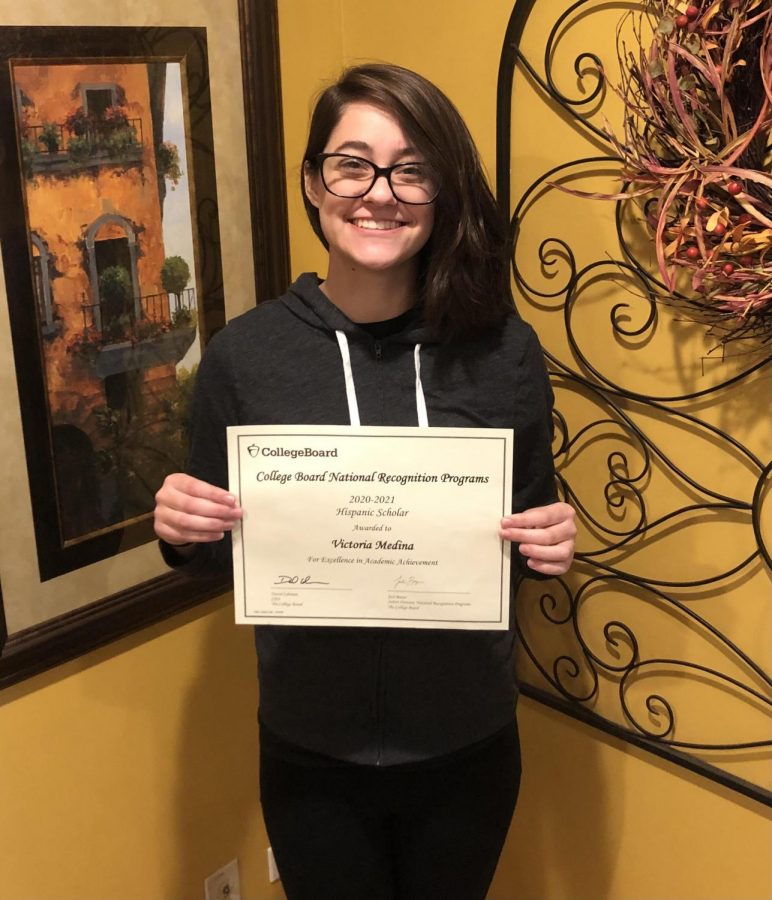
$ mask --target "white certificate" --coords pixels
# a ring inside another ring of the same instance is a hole
[[[242,522],[232,531],[236,623],[293,625],[479,629],[508,628],[510,545],[498,537],[499,519],[511,511],[512,431],[502,429],[321,426],[240,426],[227,428],[230,488],[244,511]]]

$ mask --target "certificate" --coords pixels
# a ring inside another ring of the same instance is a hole
[[[230,489],[243,508],[243,519],[233,532],[234,593],[237,623],[290,625],[478,629],[508,629],[510,545],[498,537],[499,519],[511,511],[512,431],[503,429],[321,426],[240,426],[227,428]]]

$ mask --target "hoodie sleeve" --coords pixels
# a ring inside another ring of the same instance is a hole
[[[240,424],[236,380],[232,364],[232,349],[226,332],[220,332],[208,344],[197,373],[191,409],[188,463],[186,467],[188,474],[228,490],[228,479],[226,426]],[[191,576],[227,574],[231,566],[231,536],[227,533],[221,541],[197,544],[192,556],[184,558],[172,546],[160,540],[160,549],[165,562],[172,567]]]
[[[545,365],[543,352],[535,333],[529,328],[527,343],[520,363],[519,382],[519,407],[516,411],[516,419],[519,423],[515,436],[513,490],[513,512],[520,512],[527,509],[552,503],[558,500],[552,451],[553,428],[552,413],[554,398]],[[530,578],[543,579],[548,577],[529,568],[525,560],[518,551],[513,556],[522,575]]]

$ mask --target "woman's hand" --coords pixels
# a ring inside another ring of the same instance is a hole
[[[555,576],[564,574],[569,568],[573,559],[576,530],[574,522],[575,510],[568,504],[561,501],[544,506],[532,508],[519,513],[504,517],[501,521],[500,538],[520,544],[519,550],[526,558],[528,567],[539,573]]]
[[[242,513],[233,494],[199,479],[182,473],[168,475],[155,497],[154,527],[157,536],[170,544],[179,546],[196,542],[210,542],[219,540],[241,519]]]

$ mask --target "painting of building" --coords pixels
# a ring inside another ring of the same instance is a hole
[[[30,258],[47,395],[61,532],[65,542],[76,542],[148,516],[163,476],[183,466],[186,404],[201,346],[197,336],[196,263],[186,158],[185,111],[179,63],[105,62],[43,65],[25,62],[13,66],[19,153],[23,172]]]

